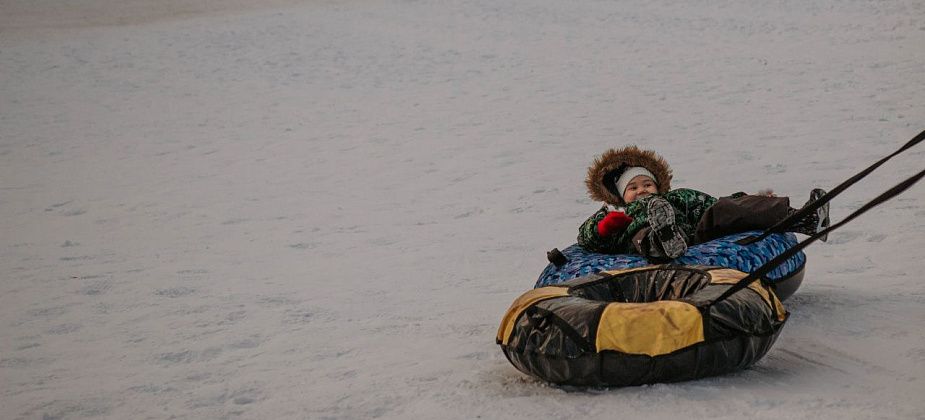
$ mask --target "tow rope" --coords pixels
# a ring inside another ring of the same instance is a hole
[[[842,221],[814,234],[766,263],[739,281],[717,298],[699,308],[703,312],[713,305],[724,300],[738,291],[745,288],[757,279],[761,279],[779,265],[814,242],[846,224],[867,211],[901,194],[925,176],[924,169],[881,194],[848,216]],[[786,227],[791,219],[798,220],[808,213],[817,209],[891,158],[915,145],[925,138],[925,131],[923,131],[896,152],[886,157],[840,185],[827,194],[815,201],[781,222],[777,224]],[[762,239],[771,233],[775,233],[776,225],[765,232],[749,243]]]
[[[922,131],[898,150],[875,163],[842,183],[823,196],[800,209],[766,230],[760,235],[743,239],[736,242],[741,245],[748,245],[763,239],[772,234],[785,232],[803,218],[820,208],[842,192],[871,173],[880,166],[892,158],[914,146],[925,139],[925,131]]]

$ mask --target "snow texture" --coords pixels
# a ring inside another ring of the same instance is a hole
[[[619,389],[577,389],[549,386],[515,371],[493,342],[498,322],[512,300],[530,287],[546,263],[545,251],[574,243],[578,225],[600,206],[587,198],[583,183],[586,166],[606,148],[634,143],[657,150],[674,166],[675,184],[720,195],[770,187],[801,205],[812,187],[830,188],[895,149],[925,127],[925,4],[919,0],[696,1],[406,0],[311,1],[179,0],[0,0],[0,417],[7,419],[154,418],[467,419],[652,418],[767,419],[924,418],[925,414],[925,187],[919,185],[809,249],[806,281],[787,304],[792,317],[769,355],[748,371],[704,380]],[[837,220],[923,166],[925,145],[898,157],[832,203],[833,220]]]

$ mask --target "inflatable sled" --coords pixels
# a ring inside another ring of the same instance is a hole
[[[793,235],[782,233],[896,155],[925,139],[925,130],[893,154],[887,156],[754,238],[751,232],[733,235],[689,248],[686,254],[667,265],[628,267],[648,264],[642,257],[589,253],[575,245],[562,252],[549,252],[552,263],[539,278],[535,288],[518,297],[504,315],[495,339],[510,362],[520,371],[552,383],[583,386],[623,386],[689,380],[744,369],[759,361],[773,345],[788,317],[779,296],[792,294],[802,281],[806,247],[869,210],[906,191],[925,176],[925,169],[887,190],[838,223],[824,228],[798,244]]]
[[[718,267],[662,265],[603,272],[531,290],[516,299],[503,318],[497,336],[497,342],[510,362],[520,371],[555,384],[586,386],[623,386],[680,381],[716,375],[749,367],[765,355],[776,339],[788,316],[776,294],[758,279],[713,305],[714,300],[748,275],[740,271]]]
[[[724,267],[750,273],[798,243],[795,235],[791,233],[773,234],[747,246],[735,243],[742,239],[755,236],[762,232],[747,232],[728,236],[690,247],[684,255],[672,261],[672,265],[699,265]],[[561,251],[553,250],[549,254],[559,253],[558,257],[550,254],[551,262],[543,271],[535,284],[535,288],[560,284],[573,279],[603,271],[646,266],[652,264],[640,255],[594,253],[575,244]],[[765,276],[764,281],[772,287],[780,299],[785,300],[795,292],[802,282],[806,259],[804,252],[798,252]]]

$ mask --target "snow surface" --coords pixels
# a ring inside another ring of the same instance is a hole
[[[356,1],[0,0],[0,418],[87,418],[535,419],[652,418],[768,419],[925,418],[925,187],[919,185],[811,248],[804,286],[786,303],[792,317],[772,351],[751,370],[706,380],[619,389],[578,389],[549,386],[515,371],[493,342],[497,326],[510,301],[531,287],[546,263],[545,250],[574,243],[578,225],[599,206],[587,198],[582,181],[588,163],[606,148],[635,143],[656,149],[673,164],[677,185],[721,195],[770,187],[802,204],[813,186],[830,188],[895,149],[925,127],[925,4],[919,0],[639,1],[464,0]],[[891,162],[832,203],[835,221],[922,167],[925,145]]]

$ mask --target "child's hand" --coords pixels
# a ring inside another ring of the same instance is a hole
[[[621,211],[615,211],[607,214],[597,225],[598,234],[601,236],[609,236],[618,233],[627,227],[634,219]]]

